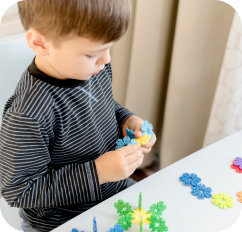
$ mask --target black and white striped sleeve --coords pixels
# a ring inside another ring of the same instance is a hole
[[[69,164],[58,170],[47,167],[51,160],[49,149],[49,143],[48,136],[44,129],[37,120],[28,117],[22,114],[14,113],[7,113],[3,119],[2,127],[0,133],[0,176],[1,190],[2,194],[10,206],[24,208],[47,208],[87,202],[98,201],[102,198],[96,169],[94,161],[90,161],[82,164]]]
[[[127,109],[123,107],[116,101],[114,101],[115,108],[115,112],[117,120],[119,126],[121,127],[122,125],[129,116],[134,115],[135,115],[135,114],[131,112]]]
[[[114,102],[115,112],[118,124],[121,129],[122,125],[127,118],[132,115],[136,115],[130,111],[129,110],[125,108],[116,101],[114,99]],[[108,75],[111,79],[112,82],[113,76],[112,70],[111,63],[107,64],[106,65],[106,70]]]

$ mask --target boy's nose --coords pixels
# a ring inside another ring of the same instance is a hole
[[[107,64],[111,62],[111,57],[109,52],[105,52],[107,53],[103,54],[103,56],[99,57],[101,58],[97,60],[97,65]]]

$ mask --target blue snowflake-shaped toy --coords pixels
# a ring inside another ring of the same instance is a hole
[[[212,193],[211,195],[212,189],[209,187],[207,187],[203,184],[199,184],[195,186],[192,186],[192,189],[194,190],[191,191],[192,195],[197,196],[198,198],[203,200],[205,197],[208,198],[212,197]]]
[[[137,143],[134,139],[131,139],[129,144],[127,145],[136,145],[134,144],[138,145],[138,141]]]
[[[126,132],[128,137],[131,139],[137,138],[134,134],[134,132],[130,129],[126,128]]]
[[[115,228],[110,228],[110,230],[106,232],[123,232],[123,229],[120,224],[117,224],[113,227]]]
[[[152,123],[151,125],[147,120],[145,120],[143,125],[141,127],[142,132],[142,136],[146,135],[144,134],[151,135],[151,138],[153,138],[154,134],[153,129]],[[150,142],[151,140],[151,139],[149,140]]]
[[[122,139],[118,139],[116,142],[117,146],[115,147],[115,151],[116,150],[125,146],[130,145],[138,144],[139,143],[134,140],[135,139],[130,139],[130,138],[126,136]]]
[[[179,178],[184,184],[185,185],[190,186],[188,185],[196,186],[200,181],[201,183],[201,178],[197,177],[197,175],[193,173],[191,174],[187,173],[183,173],[183,175]]]

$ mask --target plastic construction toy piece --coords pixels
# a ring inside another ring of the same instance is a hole
[[[114,207],[117,209],[117,213],[121,216],[126,215],[129,213],[133,213],[134,211],[133,212],[131,204],[127,202],[126,204],[123,200],[119,199],[117,203],[114,203]]]
[[[77,229],[76,228],[72,229],[72,231],[70,232],[81,232]],[[80,231],[83,232],[85,231]]]
[[[164,232],[169,230],[169,229],[165,224],[165,219],[164,221],[162,217],[158,217],[156,214],[152,214],[151,218],[149,219],[151,222],[150,227],[149,225],[149,229],[151,229],[151,231]]]
[[[199,198],[197,199],[202,199],[202,201],[205,197],[207,198],[211,198],[212,196],[211,191],[212,193],[212,189],[208,187],[204,187],[206,186],[203,184],[199,184],[195,186],[192,186],[192,192],[191,190],[192,195],[196,196]]]
[[[113,204],[117,210],[118,208],[118,213],[122,217],[118,218],[118,222],[116,225],[119,223],[122,228],[126,230],[127,230],[131,227],[131,223],[137,223],[138,226],[140,226],[140,232],[143,232],[145,224],[150,224],[149,228],[154,232],[163,232],[168,231],[168,227],[165,224],[165,220],[161,217],[163,212],[166,208],[163,201],[157,202],[159,203],[151,205],[149,211],[145,211],[142,207],[142,192],[140,192],[139,196],[138,207],[136,210],[132,210],[129,203],[128,202],[128,207],[125,207],[127,203],[126,203],[122,200],[118,200],[118,202]],[[107,231],[110,232],[114,232],[112,231]]]
[[[115,228],[111,228],[106,232],[123,232],[123,229],[120,224],[117,224],[113,227]],[[97,224],[95,216],[93,219],[93,232],[98,232],[97,228]],[[84,231],[79,231],[79,230],[75,228],[70,232],[86,232]]]
[[[151,138],[149,140],[150,142],[152,137],[153,139],[154,134],[153,129],[152,123],[151,125],[147,120],[145,120],[143,125],[141,127],[142,132],[142,136],[144,136],[146,134],[151,136]]]
[[[116,142],[117,146],[115,147],[115,151],[116,150],[125,146],[130,145],[136,144],[139,146],[144,145],[149,142],[154,135],[153,128],[152,124],[148,123],[147,119],[142,126],[141,124],[142,136],[143,137],[137,138],[134,134],[134,132],[130,129],[126,128],[126,132],[127,136],[126,136],[122,139],[118,139]]]
[[[142,192],[140,192],[139,196],[139,200],[138,205],[141,212],[142,206]]]
[[[97,228],[97,224],[95,216],[93,219],[93,232],[98,232]]]
[[[133,219],[134,218],[131,222],[132,223],[137,223],[138,226],[141,226],[141,218],[144,226],[146,223],[148,224],[152,223],[147,219],[151,217],[151,214],[147,212],[149,211],[144,211],[143,207],[141,210],[138,208],[137,208],[132,215]]]
[[[131,229],[131,221],[135,218],[133,218],[131,213],[128,213],[128,214],[121,216],[123,217],[118,218],[118,222],[121,226],[123,229],[128,230],[130,227]]]
[[[236,157],[235,161],[233,163],[234,165],[240,167],[238,168],[242,169],[242,158],[238,157]]]
[[[141,218],[141,219],[140,232],[143,232],[143,218]]]
[[[109,231],[106,232],[123,232],[123,229],[120,224],[117,224],[113,227],[115,228],[110,228]]]
[[[125,146],[130,145],[137,144],[138,146],[138,141],[137,143],[134,139],[130,139],[130,138],[126,136],[122,139],[118,139],[116,142],[117,146],[115,147],[115,151],[116,150]]]
[[[190,173],[183,173],[183,175],[179,178],[184,184],[185,185],[190,186],[188,185],[197,186],[198,183],[201,182],[201,178],[197,177],[197,175],[193,173],[189,174]]]
[[[231,164],[231,168],[236,170],[236,172],[241,174],[242,173],[242,169],[239,168],[241,167],[234,165],[235,160],[234,159],[232,166]]]
[[[128,137],[131,139],[137,138],[134,134],[134,132],[130,129],[126,128],[126,132]]]
[[[238,200],[241,204],[242,202],[242,191],[241,191],[237,193],[238,198],[239,196]]]
[[[150,206],[150,210],[147,212],[150,213],[153,215],[158,215],[156,216],[161,217],[163,212],[166,208],[166,204],[165,206],[163,201],[161,201],[156,204],[152,204],[154,205]]]
[[[138,146],[144,145],[150,141],[151,137],[151,135],[149,135],[145,134],[145,135],[139,138],[133,140],[136,140],[134,141],[138,143]]]
[[[232,208],[234,206],[233,199],[234,201],[233,197],[229,196],[228,197],[225,193],[221,193],[219,194],[213,194],[212,196],[214,200],[212,201],[214,205],[220,205],[218,206],[222,209],[226,209],[228,207]]]

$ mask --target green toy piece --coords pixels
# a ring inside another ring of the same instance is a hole
[[[118,219],[118,223],[115,224],[120,224],[123,229],[128,230],[130,227],[131,229],[131,220],[135,219],[133,218],[131,213],[129,213],[124,216],[122,216]]]
[[[156,215],[157,214],[152,214],[150,218],[151,219],[147,219],[152,222],[151,223],[149,227],[150,230],[151,228],[151,231],[162,232],[168,231],[168,227],[165,224],[165,220],[163,220],[163,218]]]
[[[131,204],[127,202],[126,204],[123,200],[119,199],[117,203],[114,203],[114,207],[117,209],[117,213],[121,216],[123,216],[124,214],[124,216],[129,213],[133,213],[134,211],[132,210],[132,206]]]
[[[139,200],[138,205],[141,212],[142,206],[142,192],[140,192],[139,196]]]
[[[141,218],[140,228],[140,232],[143,232],[143,218]]]
[[[152,213],[152,215],[155,214],[159,217],[163,216],[162,215],[162,213],[166,208],[166,204],[165,206],[163,201],[161,201],[156,204],[152,204],[154,205],[150,206],[150,210],[146,213]]]

